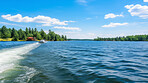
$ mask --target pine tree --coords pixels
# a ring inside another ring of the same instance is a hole
[[[29,33],[32,34],[32,31],[30,27],[29,28]]]
[[[15,30],[16,29],[12,28],[11,37],[12,39],[14,36],[14,34]]]
[[[14,34],[12,41],[18,41],[19,39],[19,35],[15,29]]]
[[[30,27],[28,30],[27,26],[24,32],[22,29],[20,29],[17,31],[16,29],[12,28],[13,29],[9,28],[7,29],[4,25],[1,29],[0,27],[0,38],[13,38],[13,41],[24,40],[26,40],[27,37],[35,37],[39,40],[44,39],[51,41],[62,41],[67,40],[67,37],[63,35],[61,36],[57,34],[56,34],[52,31],[50,29],[48,34],[46,34],[43,30],[42,28],[40,32],[37,31],[37,28],[33,29],[32,27],[32,31]],[[148,36],[143,37],[145,36],[143,36],[139,36],[142,37],[143,40],[146,40],[143,38],[148,38]]]
[[[65,34],[65,39],[64,37],[65,41],[67,41],[67,38]]]
[[[27,38],[27,37],[24,31],[22,34],[22,40],[26,40]]]
[[[42,39],[46,39],[46,33],[42,30],[44,29],[41,29],[40,34],[42,37]]]
[[[65,39],[64,35],[62,35],[62,41],[66,40]]]
[[[26,31],[25,32],[27,37],[28,37],[29,31],[27,27],[26,26]]]
[[[34,34],[34,29],[32,27],[32,34]]]
[[[37,32],[37,28],[35,28],[35,32]]]
[[[23,36],[23,30],[21,29],[20,28],[18,32],[19,36],[19,40],[23,40],[24,39]]]

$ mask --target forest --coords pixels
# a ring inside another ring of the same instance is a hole
[[[134,35],[130,36],[126,36],[124,37],[123,35],[123,37],[109,38],[102,38],[98,37],[93,40],[98,41],[148,41],[148,35]]]
[[[54,31],[49,30],[49,32],[47,35],[42,28],[41,31],[38,31],[37,28],[29,28],[31,27],[27,28],[27,26],[25,30],[19,29],[20,30],[16,30],[15,28],[10,29],[12,28],[7,28],[6,26],[2,26],[2,28],[0,28],[0,37],[1,39],[12,38],[12,41],[17,41],[21,40],[26,41],[27,37],[34,37],[38,40],[44,39],[50,41],[67,41],[67,38],[65,34],[65,36],[63,35],[60,36],[60,35],[53,32]]]

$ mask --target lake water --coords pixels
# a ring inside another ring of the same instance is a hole
[[[118,82],[122,83],[127,82],[148,82],[148,42],[119,42],[111,41],[113,42],[105,41],[67,41],[59,42],[61,41],[53,42],[51,42],[53,41],[42,44],[37,43],[39,42],[0,42],[0,83],[99,83],[110,82],[108,83]]]

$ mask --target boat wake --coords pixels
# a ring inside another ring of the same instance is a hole
[[[23,68],[19,65],[19,61],[25,58],[21,55],[23,55],[38,47],[39,46],[41,45],[38,43],[34,43],[32,44],[28,44],[21,46],[13,48],[5,49],[1,50],[0,53],[0,82],[3,82],[8,79],[4,79],[7,78],[11,79],[11,77],[16,75],[17,74],[12,72],[16,71],[20,71],[21,73],[21,68]],[[34,71],[33,68],[32,70]]]

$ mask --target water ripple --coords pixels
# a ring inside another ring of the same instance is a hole
[[[66,41],[62,42],[50,42],[43,44],[42,44],[36,49],[25,55],[24,56],[25,59],[21,61],[20,65],[23,66],[27,67],[32,69],[32,73],[30,73],[29,83],[126,83],[131,82],[129,83],[142,82],[148,82],[148,55],[148,50],[147,52],[148,46],[148,42],[119,42],[93,41]],[[20,77],[22,76],[17,76],[19,77],[11,77],[15,79]]]

